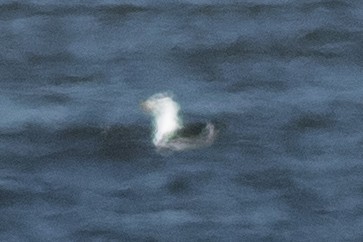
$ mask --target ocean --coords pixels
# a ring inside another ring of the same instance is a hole
[[[1,0],[0,8],[0,241],[310,241],[363,241],[363,1],[353,0],[203,0],[65,1],[43,0],[15,1]],[[151,119],[139,105],[154,93],[172,92],[182,109],[184,123],[211,122],[218,128],[218,137],[210,147],[178,152],[160,153],[153,146]]]

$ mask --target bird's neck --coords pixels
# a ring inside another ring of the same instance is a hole
[[[176,131],[182,128],[182,123],[178,115],[179,109],[177,108],[170,108],[168,109],[162,111],[164,112],[157,114],[159,115],[155,115],[155,130],[154,137],[153,141],[155,145],[162,145],[162,144],[167,142],[170,138],[172,138]]]

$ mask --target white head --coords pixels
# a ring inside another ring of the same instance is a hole
[[[182,128],[182,123],[178,115],[180,108],[179,104],[174,101],[171,94],[165,93],[159,93],[152,96],[144,102],[142,104],[143,108],[148,112],[152,114],[154,118],[154,132],[153,143],[157,146],[161,146],[166,145],[167,141],[174,135],[176,131]]]

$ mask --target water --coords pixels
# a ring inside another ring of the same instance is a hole
[[[363,3],[359,1],[282,1],[275,0],[253,1],[127,1],[32,1],[0,1],[0,241],[361,241],[363,237],[363,102],[363,47]],[[157,153],[152,144],[150,119],[139,107],[139,103],[156,92],[172,91],[182,107],[184,122],[212,121],[219,129],[219,136],[212,147],[166,155]]]

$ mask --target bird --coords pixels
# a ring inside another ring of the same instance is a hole
[[[217,132],[215,125],[209,122],[205,123],[195,123],[184,125],[179,113],[180,111],[180,106],[174,99],[174,95],[170,92],[162,92],[153,95],[141,103],[142,108],[153,117],[153,135],[152,142],[158,150],[162,150],[179,151],[204,147],[211,145],[215,140]]]

